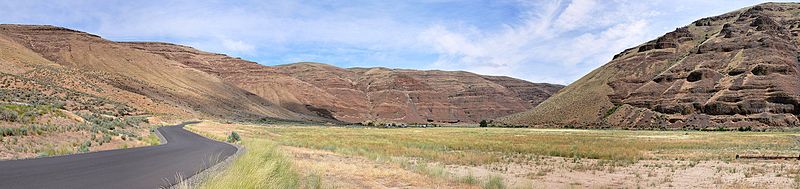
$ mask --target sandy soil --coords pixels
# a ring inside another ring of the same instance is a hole
[[[326,188],[475,188],[475,186],[471,186],[449,181],[439,178],[434,178],[406,170],[397,165],[376,162],[362,157],[354,157],[341,155],[327,151],[293,147],[283,146],[283,150],[289,154],[298,171],[306,178],[313,174],[321,177],[322,185]]]
[[[541,157],[541,158],[523,163],[499,163],[475,167],[451,165],[447,167],[448,171],[457,175],[472,175],[483,180],[492,175],[500,175],[505,179],[505,183],[513,188],[657,188],[789,188],[795,186],[794,179],[797,175],[798,161],[735,161],[731,162],[713,161],[694,162],[690,161],[640,161],[634,164],[622,165],[613,165],[595,160],[577,160],[553,157]]]
[[[588,159],[577,160],[554,157],[543,157],[522,163],[500,163],[478,166],[447,165],[446,169],[452,176],[445,178],[437,178],[412,172],[390,162],[378,162],[361,157],[346,156],[327,151],[284,146],[283,149],[290,154],[296,166],[304,177],[313,174],[322,176],[323,186],[335,188],[480,188],[480,185],[468,185],[458,182],[452,178],[461,178],[472,175],[482,182],[493,176],[501,176],[508,188],[791,188],[797,186],[794,179],[800,177],[800,166],[796,160],[763,161],[759,160],[739,160],[730,162],[716,161],[672,161],[668,160],[648,161],[641,161],[631,164],[619,164]]]

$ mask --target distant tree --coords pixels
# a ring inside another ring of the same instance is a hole
[[[479,124],[480,124],[480,127],[488,127],[488,122],[485,120],[481,120]]]

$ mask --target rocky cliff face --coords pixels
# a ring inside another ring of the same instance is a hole
[[[434,122],[473,123],[484,119],[488,120],[530,109],[560,89],[562,85],[538,84],[507,77],[484,76],[466,72],[426,71],[377,68],[356,68],[346,69],[318,63],[299,63],[271,67],[219,54],[206,53],[188,47],[161,43],[126,43],[129,47],[160,55],[188,66],[217,76],[228,82],[292,111],[350,122],[376,121],[391,122],[410,122],[421,123]]]
[[[561,126],[568,125],[592,127],[668,128],[742,127],[747,126],[767,127],[774,126],[781,127],[798,125],[800,93],[800,70],[798,46],[800,39],[800,3],[767,3],[721,15],[702,19],[644,44],[627,50],[615,56],[611,62],[595,70],[569,86],[531,111],[503,118],[505,122],[512,124],[544,125]]]

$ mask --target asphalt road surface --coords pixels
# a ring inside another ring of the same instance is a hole
[[[29,189],[41,188],[76,189],[106,188],[113,189],[140,189],[159,188],[175,184],[179,174],[185,179],[211,166],[235,153],[237,149],[232,145],[212,140],[187,131],[182,128],[185,124],[158,128],[168,143],[156,146],[96,152],[62,156],[20,160],[0,161],[0,189],[24,188]]]

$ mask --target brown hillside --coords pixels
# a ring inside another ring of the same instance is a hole
[[[0,46],[3,50],[0,58],[2,66],[0,72],[35,81],[42,84],[72,91],[91,96],[96,96],[123,104],[141,113],[164,114],[180,116],[208,116],[232,118],[244,118],[275,117],[287,119],[304,119],[304,116],[285,109],[224,81],[216,76],[165,58],[160,55],[149,53],[134,49],[122,43],[109,41],[94,35],[63,28],[48,26],[10,25],[0,25]],[[16,90],[17,87],[4,87],[3,90]],[[30,89],[35,93],[41,89]]]
[[[530,109],[560,89],[562,85],[538,84],[506,77],[484,76],[466,72],[428,71],[406,70],[379,68],[356,68],[346,69],[318,63],[300,63],[270,67],[220,54],[207,53],[188,47],[163,43],[126,43],[130,47],[161,55],[167,58],[220,77],[273,103],[293,111],[351,122],[376,121],[403,122],[467,122],[471,123],[486,119],[491,119]]]
[[[800,112],[800,85],[798,44],[800,40],[800,3],[767,3],[713,17],[701,19],[649,42],[627,50],[615,56],[613,60],[578,80],[530,111],[506,117],[503,121],[512,124],[594,127],[653,128],[677,128],[736,127],[797,126]]]
[[[115,103],[119,111],[104,110],[104,114],[119,116],[146,114],[171,115],[182,117],[207,116],[229,118],[252,118],[269,117],[296,120],[325,120],[336,119],[349,122],[376,121],[405,122],[475,122],[485,119],[492,119],[530,109],[560,89],[559,85],[537,84],[507,77],[483,76],[467,72],[423,71],[376,68],[359,68],[345,69],[317,63],[302,63],[270,67],[220,54],[204,52],[189,47],[164,43],[113,42],[88,33],[51,26],[13,25],[0,25],[1,73],[74,93]],[[41,88],[31,89],[9,84],[3,90],[22,91],[43,96],[52,95]],[[92,104],[74,99],[61,99],[58,103],[69,101],[70,107],[99,108]],[[15,99],[24,103],[31,103],[29,99]]]

